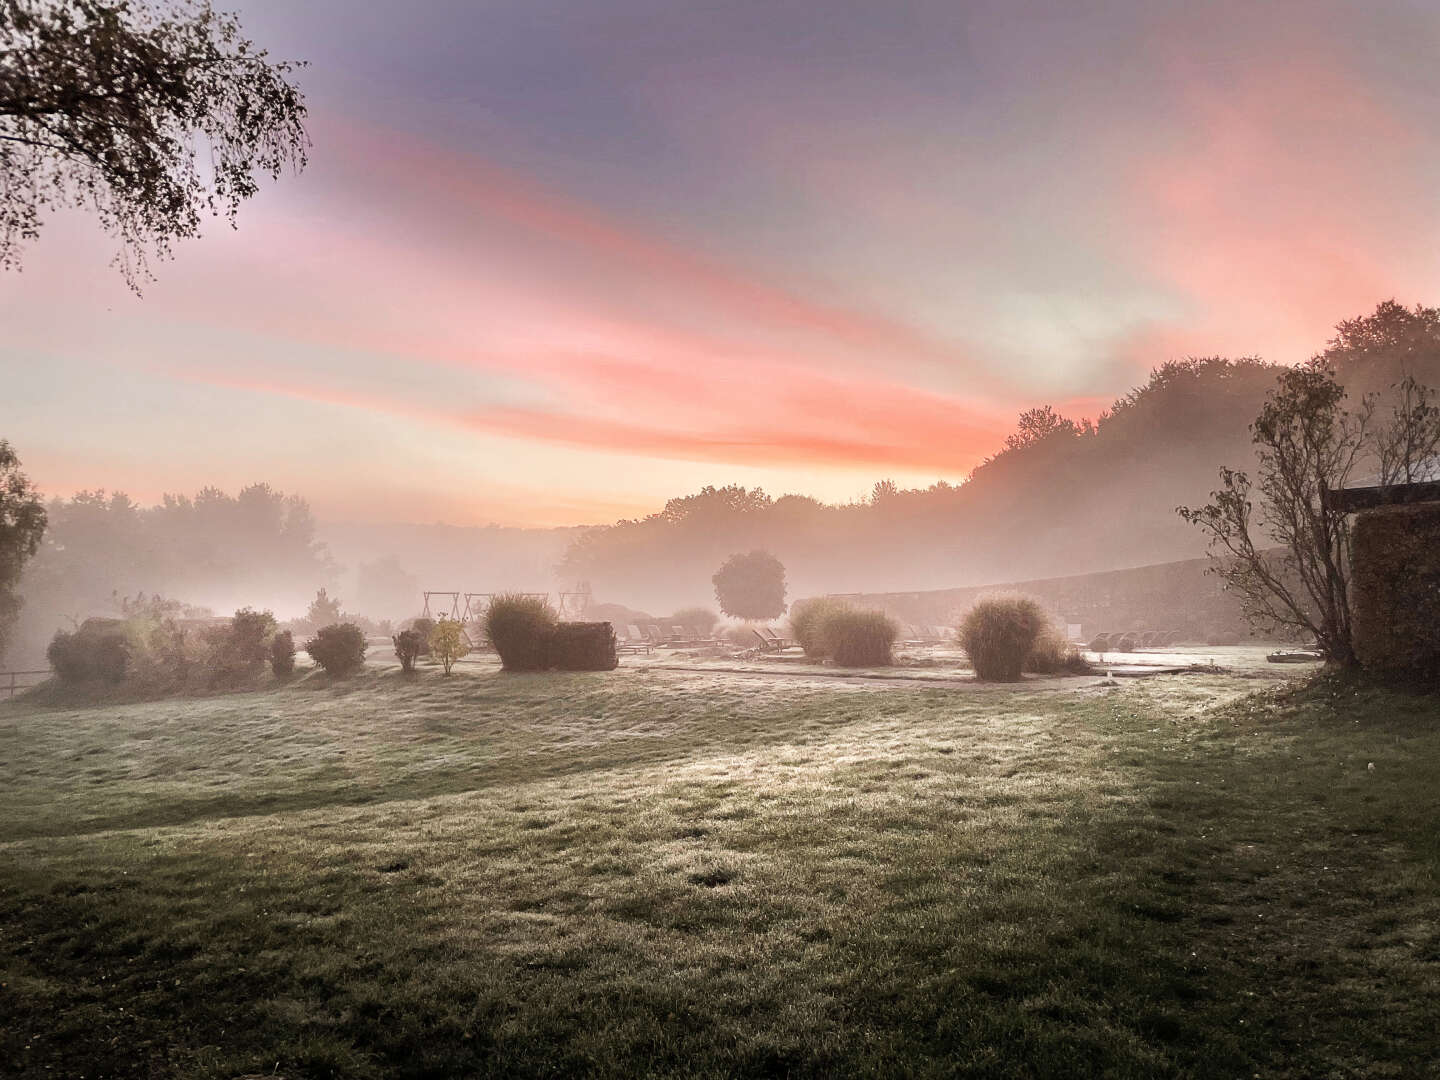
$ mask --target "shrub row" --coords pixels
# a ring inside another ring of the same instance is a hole
[[[283,677],[293,672],[295,649],[290,632],[278,632],[272,613],[241,609],[227,622],[188,629],[170,618],[143,612],[128,618],[91,618],[73,632],[57,632],[47,649],[47,656],[58,680],[66,684],[129,684],[149,692],[238,686],[256,678],[268,663],[276,674]]]

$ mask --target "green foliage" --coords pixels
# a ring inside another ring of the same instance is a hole
[[[615,669],[619,663],[615,633],[610,622],[559,622],[549,632],[546,644],[546,667],[565,671],[603,671]]]
[[[304,620],[313,628],[317,628],[339,624],[344,619],[339,598],[330,598],[325,588],[319,588],[308,609]]]
[[[273,674],[280,678],[287,678],[294,672],[296,651],[292,631],[284,630],[275,633],[270,646],[270,663]]]
[[[19,469],[19,459],[7,441],[0,439],[0,659],[4,658],[10,630],[19,612],[22,601],[13,593],[25,565],[37,552],[46,527],[47,515],[40,498],[30,481]]]
[[[206,661],[212,682],[217,685],[236,685],[259,674],[265,665],[276,630],[276,621],[269,611],[258,612],[245,607],[237,611],[228,625],[212,628],[206,633],[207,655]]]
[[[64,683],[75,684],[95,682],[118,684],[124,681],[129,670],[134,645],[127,624],[121,619],[87,619],[75,632],[57,632],[47,650],[47,657],[58,679]]]
[[[1018,681],[1032,649],[1048,620],[1043,608],[1032,598],[1019,596],[992,596],[981,599],[966,615],[959,628],[959,639],[969,657],[978,678],[987,681]]]
[[[898,633],[897,624],[882,612],[840,609],[828,611],[823,617],[819,630],[826,651],[837,665],[850,667],[888,666],[893,663],[893,646]]]
[[[240,203],[258,191],[258,177],[304,166],[308,144],[303,97],[290,79],[293,65],[272,61],[243,36],[235,16],[215,12],[206,0],[171,0],[164,4],[135,0],[0,0],[0,249],[0,268],[18,265],[21,244],[37,238],[45,212],[56,206],[88,207],[122,244],[118,263],[132,287],[149,251],[166,257],[174,240],[196,236],[205,216],[221,214],[233,221]]]
[[[500,657],[503,669],[507,671],[542,671],[547,666],[547,639],[557,620],[555,612],[543,598],[515,593],[507,593],[494,596],[485,619],[487,635]]]
[[[848,612],[851,608],[843,601],[825,597],[819,597],[799,601],[792,606],[789,621],[791,636],[809,658],[822,659],[831,655],[829,643],[823,631],[827,619],[834,614]]]
[[[315,663],[332,676],[344,676],[363,668],[366,647],[363,633],[355,624],[343,623],[323,627],[316,632],[315,636],[306,642],[304,647]]]
[[[469,652],[469,643],[459,622],[454,620],[442,619],[436,625],[429,635],[430,653],[439,659],[447,676],[451,673],[454,663]],[[400,649],[397,643],[397,656]],[[402,668],[405,663],[402,657]]]
[[[725,615],[748,620],[763,620],[775,618],[784,613],[786,591],[785,568],[775,556],[764,550],[732,554],[712,577],[716,597]]]
[[[420,637],[420,656],[426,656],[430,655],[429,639],[437,624],[435,619],[421,616],[412,620],[409,629],[413,631]]]
[[[422,648],[425,642],[418,631],[414,629],[408,629],[400,632],[392,637],[395,654],[400,663],[402,671],[408,674],[414,671],[416,661],[421,654]]]

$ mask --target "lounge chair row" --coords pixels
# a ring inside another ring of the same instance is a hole
[[[717,644],[715,639],[700,636],[679,625],[672,625],[667,629],[655,623],[625,625],[623,634],[617,634],[617,646],[620,652],[643,652],[648,654],[651,649],[663,647],[700,646]]]

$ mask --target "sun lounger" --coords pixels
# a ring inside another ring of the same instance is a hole
[[[636,653],[643,652],[648,655],[652,646],[648,639],[642,634],[637,626],[630,624],[625,627],[624,637],[617,640],[617,647],[619,651]]]

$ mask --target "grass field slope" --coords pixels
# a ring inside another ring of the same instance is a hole
[[[317,674],[269,691],[163,702],[80,706],[13,702],[0,709],[0,1071],[18,1077],[932,1077],[1417,1077],[1440,1074],[1440,799],[1440,699],[1343,686],[1197,674],[1121,684],[957,689],[621,668],[605,674],[508,676],[486,669],[405,679],[389,669],[333,684]]]

